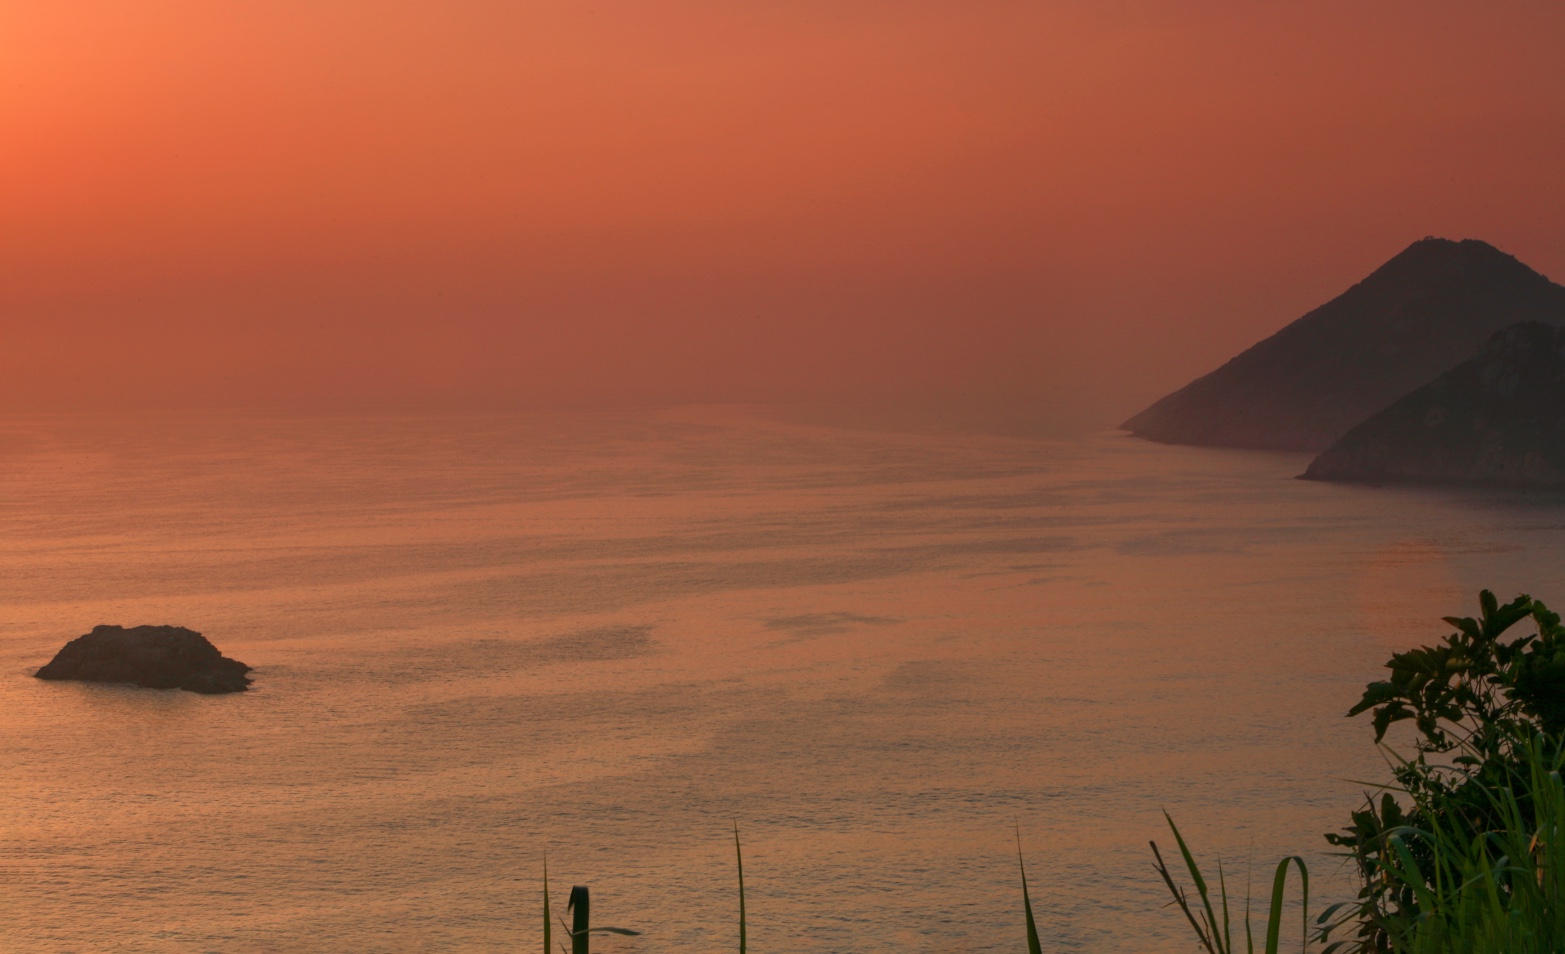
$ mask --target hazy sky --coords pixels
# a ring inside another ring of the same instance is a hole
[[[761,0],[0,0],[0,402],[17,408],[139,404],[511,404],[966,396],[1122,416],[1299,316],[1424,234],[1485,238],[1556,279],[1565,275],[1565,3],[1548,2],[1140,2]]]

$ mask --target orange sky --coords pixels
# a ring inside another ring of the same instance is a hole
[[[1485,238],[1559,280],[1565,269],[1565,4],[1447,2],[928,2],[924,0],[268,0],[265,4],[194,0],[0,0],[0,403],[19,408],[138,404],[479,405],[958,396],[1068,409],[1109,423],[1269,333],[1426,234]]]

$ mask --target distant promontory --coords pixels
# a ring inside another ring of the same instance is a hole
[[[1502,329],[1474,356],[1354,427],[1310,465],[1303,478],[1328,481],[1453,483],[1534,488],[1565,488],[1565,328],[1527,321]]]
[[[37,678],[49,680],[72,680],[105,683],[128,683],[150,688],[168,689],[177,688],[204,694],[216,694],[245,691],[252,681],[247,675],[251,667],[222,655],[203,635],[183,627],[146,625],[127,628],[115,625],[99,625],[89,633],[68,642],[49,663],[35,673]]]
[[[1414,243],[1346,292],[1126,421],[1121,427],[1145,439],[1168,443],[1317,452],[1332,445],[1353,427],[1473,356],[1496,331],[1523,321],[1565,326],[1565,290],[1517,260],[1482,241],[1429,238]]]

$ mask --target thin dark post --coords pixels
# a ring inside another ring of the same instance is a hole
[[[573,912],[572,938],[572,954],[589,954],[590,905],[589,890],[586,886],[572,886],[567,907],[568,912]]]

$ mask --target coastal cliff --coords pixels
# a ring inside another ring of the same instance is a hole
[[[1474,356],[1351,429],[1310,465],[1303,477],[1314,480],[1360,482],[1420,482],[1546,488],[1565,488],[1565,329],[1529,321],[1502,329]]]
[[[1472,355],[1497,330],[1523,320],[1565,325],[1565,289],[1482,241],[1429,238],[1416,242],[1348,291],[1297,320],[1215,370],[1153,404],[1120,426],[1138,436],[1165,443],[1268,449],[1321,451],[1363,420]]]

